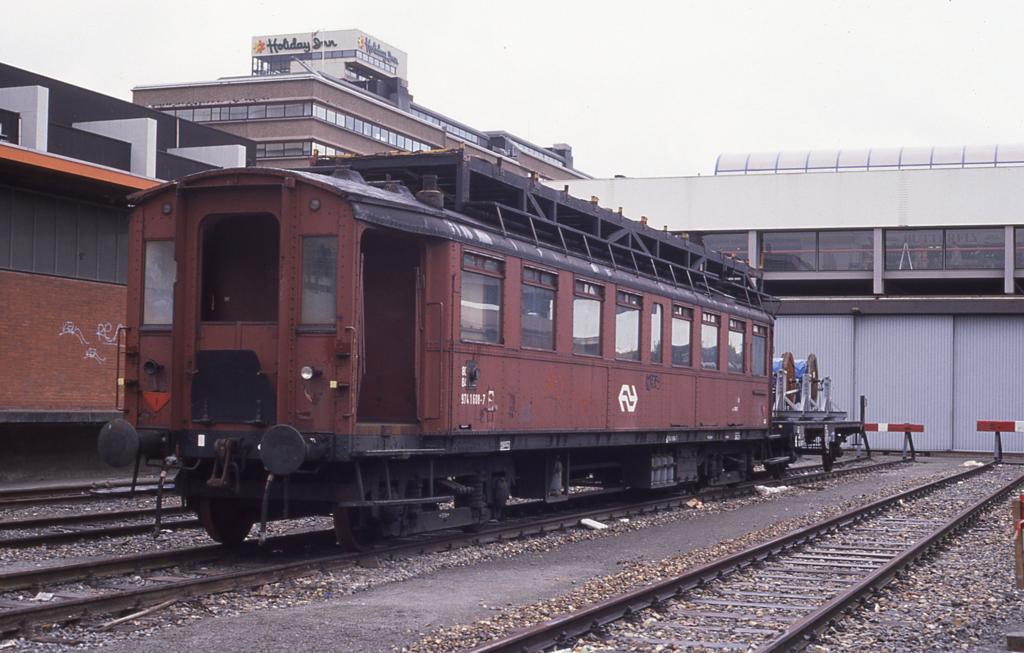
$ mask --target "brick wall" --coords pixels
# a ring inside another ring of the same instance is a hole
[[[116,345],[107,344],[107,339],[114,340],[116,327],[126,319],[126,287],[118,285],[0,270],[0,409],[51,410],[113,409],[115,401]]]

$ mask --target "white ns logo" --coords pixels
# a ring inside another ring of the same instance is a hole
[[[638,402],[638,394],[635,385],[623,384],[618,395],[618,399],[621,412],[627,412],[631,413],[635,412]]]

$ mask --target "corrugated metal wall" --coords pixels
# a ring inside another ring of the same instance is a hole
[[[1024,316],[957,316],[954,331],[953,361],[956,389],[954,401],[954,450],[987,451],[993,448],[993,434],[976,432],[976,421],[980,419],[1009,420],[1024,419]],[[1003,434],[1003,449],[1008,452],[1024,452],[1024,434]]]
[[[774,356],[778,357],[786,351],[792,352],[795,358],[802,359],[812,352],[816,355],[820,374],[831,378],[833,383],[833,402],[856,418],[858,405],[855,393],[855,378],[854,355],[855,349],[854,326],[854,315],[842,316],[796,316],[779,318],[775,326],[775,345]]]
[[[953,391],[952,354],[953,316],[900,316],[861,316],[856,319],[856,392],[869,398],[866,419],[870,422],[908,422],[924,424],[925,434],[915,436],[915,445],[922,450],[947,450],[952,448],[952,401]],[[902,447],[903,433],[869,435],[872,446],[890,449]]]
[[[775,354],[791,350],[799,359],[812,352],[818,356],[820,373],[833,379],[836,401],[856,419],[859,394],[868,397],[867,422],[916,422],[925,424],[925,435],[915,436],[915,445],[922,450],[991,451],[993,436],[975,432],[977,419],[1024,419],[1024,344],[1024,316],[990,316],[897,315],[891,316],[785,316],[776,321]],[[901,449],[903,434],[873,434],[869,437],[874,448]],[[1024,452],[1024,435],[1005,435],[1004,451]]]

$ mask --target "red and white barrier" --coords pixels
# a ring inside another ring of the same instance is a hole
[[[864,430],[870,432],[902,432],[907,433],[909,432],[924,433],[924,424],[902,423],[864,423]]]
[[[993,459],[997,462],[1002,462],[1002,433],[1024,433],[1024,420],[978,420],[976,426],[976,430],[980,432],[993,432],[995,436]]]
[[[907,459],[908,449],[911,460],[916,460],[916,453],[911,433],[924,433],[924,425],[911,423],[864,423],[864,432],[900,432],[904,433],[903,451],[903,460]]]

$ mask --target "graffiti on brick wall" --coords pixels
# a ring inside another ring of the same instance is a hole
[[[104,347],[116,347],[118,343],[118,333],[123,328],[123,324],[119,323],[115,326],[109,322],[98,323],[96,329],[97,347],[92,345],[83,332],[73,321],[64,321],[57,337],[73,336],[84,349],[83,354],[83,359],[92,359],[102,366],[107,360],[109,355],[104,355],[100,350]]]

